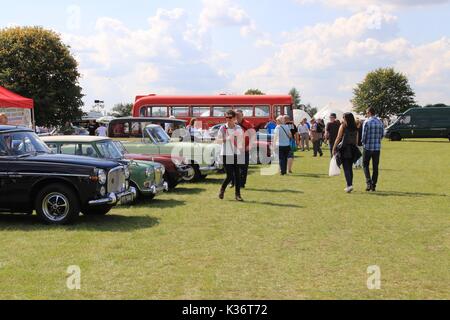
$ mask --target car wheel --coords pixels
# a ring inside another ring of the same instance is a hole
[[[35,202],[35,208],[38,216],[45,224],[64,225],[72,223],[79,217],[80,211],[80,205],[78,197],[72,189],[62,184],[53,184],[43,188],[37,195]]]
[[[184,182],[192,182],[196,180],[197,180],[198,174],[199,171],[200,173],[199,167],[196,165],[188,165],[194,170],[195,174],[190,176],[183,176],[182,178]]]
[[[391,136],[391,141],[401,141],[402,139],[401,135],[398,133],[392,133]]]
[[[92,207],[82,211],[83,215],[90,216],[102,216],[106,215],[110,212],[113,207],[114,206],[109,205],[105,205],[105,206]]]

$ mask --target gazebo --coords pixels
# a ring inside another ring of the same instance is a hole
[[[14,125],[20,126],[33,127],[34,113],[34,101],[31,99],[23,97],[6,89],[6,88],[0,86],[0,113],[4,113],[7,115],[9,124]]]

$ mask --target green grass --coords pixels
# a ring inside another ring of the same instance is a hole
[[[266,177],[259,174],[258,167],[253,168],[248,187],[243,193],[246,202],[242,204],[232,201],[233,193],[229,190],[224,201],[216,199],[221,176],[210,177],[205,183],[180,186],[176,192],[163,195],[152,203],[114,209],[110,216],[95,218],[82,217],[78,225],[67,227],[49,227],[38,224],[35,217],[0,215],[0,298],[13,299],[276,299],[450,299],[450,144],[444,140],[385,142],[382,158],[382,168],[378,194],[365,194],[363,172],[356,172],[355,181],[356,192],[350,195],[344,194],[344,177],[331,178],[327,177],[329,158],[313,159],[310,154],[298,153],[294,175],[286,177]],[[82,271],[82,290],[72,292],[66,288],[67,269],[68,265],[79,265]],[[382,274],[382,290],[367,290],[367,268],[372,265],[380,266]]]

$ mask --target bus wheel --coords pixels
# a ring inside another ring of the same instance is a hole
[[[391,141],[401,141],[402,139],[401,135],[398,133],[393,133],[391,136]]]

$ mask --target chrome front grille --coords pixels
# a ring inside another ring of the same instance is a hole
[[[123,167],[118,167],[109,171],[108,175],[108,179],[107,190],[110,193],[120,193],[126,191],[126,180],[125,176],[124,169]]]
[[[163,172],[162,167],[158,167],[157,169],[156,167],[155,174],[155,184],[159,186],[162,182],[163,178]]]

